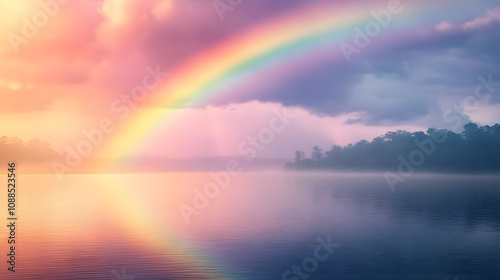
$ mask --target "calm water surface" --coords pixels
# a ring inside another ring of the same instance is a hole
[[[500,279],[500,176],[458,176],[414,175],[391,191],[381,174],[326,174],[246,173],[231,177],[227,187],[219,190],[208,187],[208,197],[200,197],[206,184],[214,181],[207,173],[171,173],[166,174],[116,175],[67,175],[61,183],[52,175],[19,175],[18,183],[17,262],[15,275],[7,271],[7,233],[4,227],[0,232],[0,248],[3,258],[0,279],[286,279],[294,280],[307,279]],[[5,199],[1,199],[0,208],[7,209]]]

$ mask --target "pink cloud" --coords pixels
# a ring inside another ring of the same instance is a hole
[[[500,7],[495,8],[495,9],[487,11],[486,15],[475,19],[471,21],[464,23],[462,26],[464,30],[473,30],[483,28],[493,23],[500,23]]]
[[[435,26],[435,30],[436,30],[440,32],[446,32],[450,31],[454,29],[454,27],[451,23],[444,21],[442,21],[442,22]]]
[[[0,75],[4,81],[0,83],[0,92],[5,98],[0,107],[3,111],[16,111],[21,112],[45,110],[58,100],[71,100],[88,111],[107,110],[109,106],[97,105],[103,108],[96,108],[96,102],[107,105],[106,100],[111,100],[119,96],[141,82],[147,66],[154,67],[158,65],[166,71],[187,57],[205,48],[213,36],[209,35],[198,36],[200,28],[208,28],[220,37],[229,26],[220,24],[210,2],[200,2],[190,3],[182,1],[164,0],[104,0],[102,1],[72,1],[59,7],[56,15],[50,18],[47,24],[38,28],[35,36],[18,46],[19,51],[15,54],[8,40],[3,44],[8,47],[0,52],[1,63],[0,68]],[[40,12],[40,7],[34,4],[31,9],[13,18],[32,18],[35,12]],[[9,27],[8,31],[21,33],[22,25],[20,21],[15,21],[17,25]]]
[[[237,147],[243,142],[247,141],[248,137],[257,136],[259,132],[268,127],[275,116],[274,110],[281,112],[284,110],[296,116],[280,132],[276,132],[272,141],[265,145],[264,149],[258,152],[257,157],[284,158],[293,158],[295,150],[304,150],[308,155],[313,146],[317,145],[327,150],[334,144],[345,145],[364,139],[369,140],[395,129],[391,127],[383,127],[367,126],[360,124],[345,124],[346,120],[356,117],[352,114],[343,115],[336,117],[320,117],[300,108],[289,107],[285,109],[281,104],[273,103],[249,102],[231,105],[225,108],[215,107],[208,107],[204,109],[183,109],[166,118],[164,123],[158,125],[157,134],[150,136],[150,141],[144,145],[144,149],[135,151],[137,155],[152,155],[170,157],[210,156],[247,156],[239,154]],[[423,130],[427,128],[409,125],[397,127],[408,131]]]
[[[444,33],[456,31],[460,29],[467,31],[475,30],[484,28],[494,23],[500,23],[500,6],[491,10],[486,11],[486,15],[478,17],[470,21],[460,24],[454,24],[447,21],[443,21],[436,25],[435,25],[433,29],[441,33]]]

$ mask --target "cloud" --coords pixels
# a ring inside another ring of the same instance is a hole
[[[442,33],[454,32],[463,31],[472,31],[486,28],[493,24],[497,24],[500,23],[500,7],[496,7],[492,9],[486,10],[485,14],[463,23],[451,23],[447,21],[442,21],[433,27],[435,30]]]
[[[488,26],[494,23],[500,23],[500,7],[497,7],[496,9],[490,10],[487,11],[485,16],[479,17],[471,21],[467,22],[462,25],[464,30],[471,30],[480,29]]]
[[[18,54],[13,56],[12,50],[0,50],[1,63],[0,68],[0,94],[4,100],[0,105],[2,112],[24,112],[51,109],[56,102],[70,100],[69,104],[80,104],[78,109],[97,114],[109,111],[109,102],[141,82],[146,66],[159,65],[166,72],[192,56],[201,53],[221,41],[241,33],[257,23],[305,4],[303,0],[277,1],[245,1],[221,22],[210,1],[141,0],[106,0],[101,1],[72,1],[61,7],[59,12],[29,43],[22,45]],[[214,100],[211,104],[223,106],[232,103],[242,103],[252,100],[280,103],[284,105],[301,107],[319,116],[337,116],[354,112],[359,116],[348,121],[370,125],[411,123],[438,118],[440,107],[436,102],[466,96],[477,83],[475,79],[480,74],[500,73],[500,62],[498,28],[500,8],[493,8],[468,21],[459,23],[446,15],[432,26],[415,26],[415,43],[396,50],[368,55],[370,47],[350,64],[337,61],[327,61],[320,67],[289,80],[276,88],[265,88],[248,96],[230,96],[222,100]],[[33,16],[33,9],[14,9],[19,14],[8,21],[19,23],[19,18]],[[495,2],[481,1],[474,5],[482,8]],[[10,31],[19,32],[21,26],[11,25]],[[416,31],[424,29],[429,32],[422,35]],[[461,3],[449,2],[455,6]]]
[[[159,1],[154,7],[152,10],[152,13],[158,21],[164,21],[169,17],[172,12],[174,12],[174,1],[172,0],[162,0],[164,1]]]
[[[415,27],[413,36],[419,39],[398,49],[380,53],[361,54],[350,64],[340,61],[326,61],[322,67],[292,78],[283,85],[273,89],[260,90],[252,95],[228,98],[224,101],[230,103],[244,102],[252,99],[267,102],[278,102],[285,105],[302,107],[319,116],[337,116],[355,112],[357,117],[351,118],[347,122],[374,126],[389,125],[418,124],[431,127],[437,125],[443,127],[450,126],[443,119],[443,112],[455,103],[460,103],[466,97],[471,95],[478,84],[477,77],[492,74],[496,77],[500,77],[500,41],[496,19],[498,7],[486,13],[489,24],[482,24],[480,28],[465,30],[461,27],[467,23],[453,23],[443,19],[429,32],[419,34],[420,26]],[[489,100],[493,103],[500,102],[498,97]],[[483,19],[483,15],[475,19]]]
[[[43,141],[39,139],[33,139],[27,142],[23,142],[23,141],[19,139],[14,137],[12,138],[4,136],[0,136],[0,158],[12,160],[20,162],[27,163],[47,162],[55,160],[61,155],[54,151],[48,142]]]
[[[454,29],[454,26],[450,23],[446,21],[443,21],[434,27],[437,31],[442,32],[446,32],[450,31]]]

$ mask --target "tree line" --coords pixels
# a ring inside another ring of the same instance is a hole
[[[285,169],[316,169],[357,171],[378,170],[394,170],[403,160],[413,163],[422,171],[451,172],[500,172],[500,124],[480,126],[474,123],[469,123],[464,126],[463,132],[459,133],[443,129],[430,128],[426,131],[409,132],[402,130],[394,132],[388,132],[384,135],[374,138],[371,142],[364,140],[344,146],[333,145],[330,150],[324,151],[318,146],[313,147],[309,158],[304,151],[297,151],[293,162],[285,163]]]

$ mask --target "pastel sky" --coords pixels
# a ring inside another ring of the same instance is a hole
[[[118,157],[148,155],[172,157],[239,155],[238,145],[267,128],[276,114],[273,110],[285,111],[296,116],[259,152],[258,157],[293,158],[295,150],[308,150],[315,145],[328,149],[334,144],[343,145],[363,139],[369,140],[390,130],[425,130],[429,127],[453,129],[457,121],[448,121],[452,114],[460,115],[461,122],[474,121],[484,125],[498,123],[500,104],[499,92],[500,80],[500,2],[491,0],[427,1],[400,1],[401,12],[391,16],[391,22],[347,60],[342,50],[339,43],[329,45],[333,56],[314,56],[321,51],[311,47],[307,55],[278,60],[271,56],[266,58],[271,66],[249,73],[248,79],[220,93],[216,90],[202,98],[191,97],[171,107],[156,101],[175,94],[168,85],[195,83],[201,73],[210,74],[233,55],[237,58],[243,48],[248,51],[264,47],[271,38],[309,32],[303,24],[309,21],[321,28],[323,21],[341,25],[342,42],[355,46],[356,30],[375,20],[372,13],[386,9],[391,1],[271,0],[214,1],[210,0],[51,0],[41,1],[21,0],[0,2],[0,136],[16,137],[25,142],[35,138],[48,142],[55,151],[64,152],[67,147],[76,147],[85,137],[83,131],[92,131],[109,119],[114,130],[105,134],[93,157]],[[124,98],[137,86],[144,86],[145,79],[150,88],[144,97],[127,104]],[[117,141],[129,142],[132,135],[135,140],[126,146],[132,149],[109,152]],[[480,77],[494,81],[482,89],[484,98],[473,97],[481,83]],[[133,123],[141,114],[162,115],[148,123]],[[232,44],[238,38],[252,38],[251,46]],[[194,62],[215,53],[220,56],[206,64]],[[146,124],[151,128],[145,130],[122,132]],[[324,50],[325,46],[318,43],[314,47]],[[282,33],[279,26],[286,26]]]

